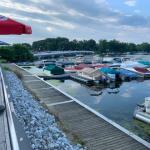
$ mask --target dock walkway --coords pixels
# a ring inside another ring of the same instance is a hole
[[[96,113],[96,112],[80,102],[74,98],[54,87],[54,86],[47,83],[36,76],[31,75],[30,73],[19,67],[13,64],[11,64],[11,68],[22,74],[22,80],[24,84],[40,101],[40,102],[48,108],[49,112],[55,114],[59,120],[63,125],[64,128],[71,132],[84,142],[86,147],[90,150],[149,150],[150,148],[150,144],[123,128],[106,118],[100,114]]]
[[[8,124],[6,112],[5,110],[4,112],[0,114],[0,150],[11,150],[10,141],[9,133],[8,128]],[[2,84],[1,75],[0,78],[0,105],[4,105],[5,107],[4,97]]]

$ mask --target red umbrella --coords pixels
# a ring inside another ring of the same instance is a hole
[[[1,35],[16,34],[20,35],[21,34],[32,34],[32,30],[30,26],[26,25],[11,19],[4,16],[1,16],[0,14],[0,33]]]

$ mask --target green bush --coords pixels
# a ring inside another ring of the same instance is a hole
[[[34,59],[33,56],[33,55],[27,46],[20,44],[15,44],[11,46],[6,46],[0,47],[0,55],[1,59],[5,59],[6,61],[13,62],[17,62],[28,61],[32,61]]]

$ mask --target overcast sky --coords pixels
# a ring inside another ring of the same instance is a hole
[[[22,42],[33,42],[33,41],[51,37],[59,37],[57,36],[67,37],[70,39],[93,39],[97,40],[102,39],[116,39],[122,41],[132,42],[139,43],[146,42],[150,42],[150,0],[0,0],[0,14],[17,20],[32,26],[33,34],[31,35],[21,35],[17,36],[13,35],[5,36],[0,35],[0,40],[11,43]]]

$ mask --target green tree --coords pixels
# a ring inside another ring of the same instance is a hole
[[[27,46],[20,44],[15,44],[11,46],[1,47],[0,48],[0,54],[1,58],[6,59],[8,61],[12,62],[27,61],[32,61],[33,59],[33,55],[29,49],[28,50]]]
[[[46,38],[48,39],[33,42],[32,46],[32,50],[37,51],[46,51],[69,50],[87,50],[94,51],[97,53],[117,53],[134,52],[132,53],[139,52],[150,52],[150,44],[148,43],[137,44],[131,43],[121,42],[117,40],[112,40],[108,41],[104,39],[103,40],[99,40],[97,44],[96,41],[92,39],[88,40],[77,40],[75,39],[70,41],[68,38],[63,37],[59,37],[57,38]],[[28,48],[30,47],[28,44]]]

